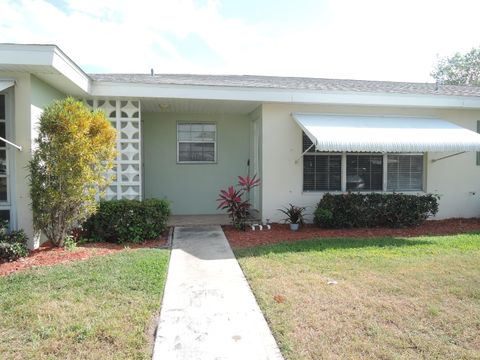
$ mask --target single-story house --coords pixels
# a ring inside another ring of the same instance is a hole
[[[283,218],[278,209],[289,203],[313,208],[325,192],[365,191],[422,193],[427,192],[441,195],[437,218],[460,217],[476,217],[480,215],[480,150],[480,136],[477,132],[480,121],[480,87],[446,85],[430,83],[411,83],[261,76],[122,74],[87,74],[55,45],[0,44],[0,137],[6,141],[0,142],[0,218],[9,219],[13,228],[24,228],[32,240],[30,247],[39,246],[33,232],[26,165],[31,157],[38,120],[44,108],[54,100],[70,95],[83,100],[89,107],[103,109],[118,132],[116,180],[108,190],[107,199],[167,198],[171,201],[173,214],[218,214],[216,199],[220,189],[237,182],[237,175],[258,174],[263,183],[254,191],[251,201],[264,220],[278,221]]]

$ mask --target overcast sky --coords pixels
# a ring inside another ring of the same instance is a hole
[[[148,73],[152,67],[156,73],[193,73],[270,75],[431,82],[430,73],[437,57],[467,51],[480,45],[480,0],[289,0],[202,0],[0,0],[0,42],[56,44],[87,72],[123,72]]]

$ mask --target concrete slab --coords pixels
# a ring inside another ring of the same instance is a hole
[[[175,227],[173,245],[165,291],[155,343],[153,360],[233,359],[252,360],[278,360],[283,358],[245,278],[234,256],[222,230],[218,225],[209,227]]]
[[[230,224],[230,220],[228,216],[223,214],[214,214],[210,215],[172,215],[169,217],[168,224],[170,226],[195,226],[218,225],[226,225]]]

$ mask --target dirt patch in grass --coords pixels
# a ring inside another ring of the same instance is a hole
[[[428,235],[449,235],[480,231],[480,219],[476,218],[472,219],[462,219],[433,220],[427,221],[420,226],[412,228],[401,228],[397,229],[387,228],[336,229],[323,229],[310,224],[302,227],[296,232],[290,230],[288,224],[272,224],[272,230],[252,231],[250,228],[245,231],[240,231],[231,226],[224,226],[223,229],[232,247],[237,248],[242,248],[263,245],[273,244],[282,242],[318,238],[360,237],[358,238],[394,236],[409,237]]]
[[[151,318],[146,329],[145,333],[146,337],[148,340],[148,346],[152,353],[153,353],[155,343],[156,335],[160,317],[160,310],[158,310]]]
[[[94,256],[102,256],[122,251],[143,248],[158,248],[166,245],[168,236],[168,231],[158,239],[154,240],[150,240],[140,244],[118,244],[103,242],[81,244],[71,251],[64,248],[55,247],[49,243],[45,243],[39,248],[31,252],[27,257],[11,262],[0,262],[0,276],[8,275],[17,271],[40,266],[47,266],[75,261],[84,260],[88,259]]]

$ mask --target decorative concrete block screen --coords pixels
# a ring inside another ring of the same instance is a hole
[[[116,199],[142,199],[141,144],[141,119],[140,102],[136,100],[104,100],[97,99],[93,100],[86,100],[86,104],[92,109],[103,109],[111,122],[113,127],[117,130],[117,148],[118,154],[113,171],[116,179],[107,190],[105,197],[107,200]]]

